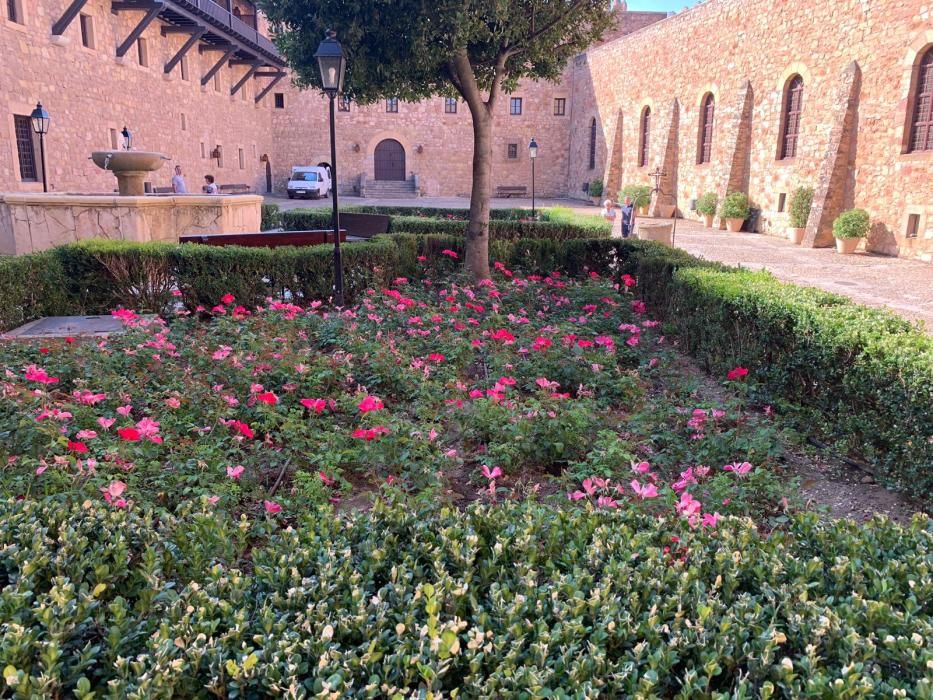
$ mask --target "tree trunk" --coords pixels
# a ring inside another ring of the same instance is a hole
[[[493,118],[487,106],[481,103],[478,110],[471,109],[474,137],[473,174],[469,220],[466,245],[465,266],[477,282],[490,278],[489,261],[489,228],[492,170]]]

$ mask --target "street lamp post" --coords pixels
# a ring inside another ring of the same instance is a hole
[[[40,155],[43,184],[43,192],[48,192],[44,146],[44,138],[48,131],[51,119],[48,111],[39,102],[33,111],[30,116],[34,132],[39,135],[40,145]]]
[[[529,156],[531,160],[532,168],[532,219],[536,219],[535,194],[535,162],[537,157],[538,145],[534,137],[533,137],[529,144]]]
[[[340,244],[340,224],[338,206],[335,119],[335,98],[342,92],[346,65],[344,53],[334,31],[328,30],[326,38],[321,42],[314,56],[318,60],[323,90],[329,98],[331,157],[331,183],[333,203],[333,211],[332,218],[334,234],[335,300],[337,306],[341,308],[344,304],[343,274]]]

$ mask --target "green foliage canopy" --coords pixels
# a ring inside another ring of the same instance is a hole
[[[512,90],[521,78],[557,80],[570,57],[584,50],[612,24],[612,13],[606,0],[370,0],[261,0],[260,4],[271,23],[276,42],[290,64],[299,87],[320,87],[320,78],[314,54],[327,29],[335,30],[348,59],[344,94],[363,105],[387,97],[414,100],[466,90],[452,58],[466,54],[472,67],[476,86],[480,91]]]

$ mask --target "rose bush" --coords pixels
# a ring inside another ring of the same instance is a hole
[[[732,365],[713,392],[682,372],[663,328],[649,313],[635,276],[522,275],[499,262],[493,281],[474,287],[452,273],[457,249],[441,246],[422,255],[420,276],[368,289],[349,310],[270,299],[257,308],[227,291],[202,308],[179,307],[168,321],[116,309],[128,333],[103,339],[0,345],[0,551],[0,660],[5,691],[19,697],[191,697],[434,696],[531,697],[752,694],[772,696],[930,695],[931,524],[919,516],[908,529],[878,519],[864,529],[794,513],[793,480],[781,467],[782,434],[772,408],[757,401],[759,365]]]
[[[260,308],[246,308],[230,293],[192,314],[180,308],[170,323],[124,310],[115,311],[128,333],[107,340],[5,346],[0,356],[4,373],[0,414],[0,457],[6,464],[0,483],[14,497],[106,498],[119,508],[142,503],[169,508],[203,496],[219,509],[257,512],[273,496],[289,515],[313,503],[336,501],[377,489],[388,479],[404,490],[441,494],[452,489],[467,499],[513,492],[523,481],[538,485],[567,472],[564,483],[544,485],[544,492],[565,494],[587,476],[613,477],[624,486],[630,459],[652,461],[658,480],[676,481],[685,468],[702,465],[713,470],[735,461],[753,461],[768,489],[766,498],[737,500],[733,509],[723,507],[720,487],[709,511],[777,515],[788,492],[778,460],[781,451],[778,433],[763,417],[748,420],[741,397],[722,410],[713,407],[703,428],[690,427],[697,419],[693,397],[649,391],[670,361],[667,342],[634,293],[636,281],[628,275],[618,286],[594,273],[581,282],[558,274],[522,276],[497,263],[495,281],[474,288],[455,276],[417,282],[398,277],[387,288],[370,290],[359,306],[338,313],[317,302],[305,308],[273,299]],[[431,277],[456,261],[451,250],[423,262]],[[483,465],[503,471],[494,490],[480,473]]]

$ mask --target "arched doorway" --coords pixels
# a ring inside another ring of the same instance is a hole
[[[376,180],[404,181],[406,171],[405,152],[402,144],[393,139],[385,139],[376,146],[374,153],[375,170],[374,175]]]

